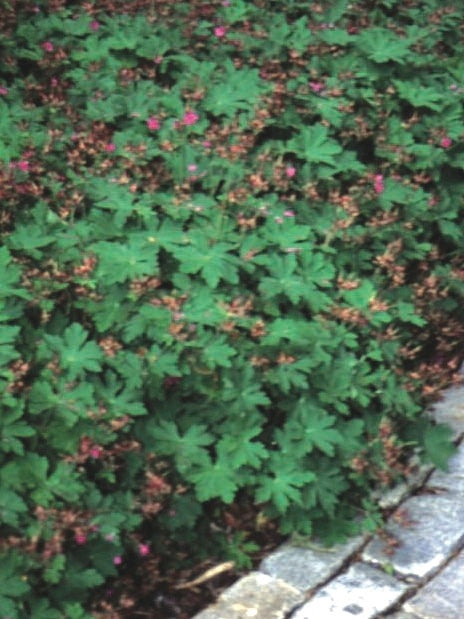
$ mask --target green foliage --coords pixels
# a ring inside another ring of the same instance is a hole
[[[379,524],[379,514],[369,497],[374,489],[400,479],[412,448],[443,469],[453,451],[450,431],[423,418],[425,404],[447,381],[461,357],[463,281],[464,152],[462,7],[442,9],[439,0],[332,2],[286,2],[263,1],[222,3],[170,2],[141,11],[136,3],[71,3],[55,10],[46,2],[17,3],[14,14],[1,15],[0,69],[0,525],[2,542],[0,562],[0,616],[81,619],[100,612],[101,591],[116,580],[145,577],[147,546],[157,566],[204,559],[214,553],[249,567],[248,555],[255,547],[245,531],[229,530],[227,510],[252,504],[259,518],[276,520],[282,532],[321,535],[328,543]]]

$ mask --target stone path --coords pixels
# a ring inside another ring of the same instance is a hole
[[[387,549],[388,543],[376,535],[358,537],[328,550],[322,547],[305,548],[284,544],[262,562],[258,571],[248,574],[223,593],[215,604],[196,615],[195,619],[464,619],[464,440],[464,385],[445,390],[442,400],[429,411],[440,422],[446,422],[452,427],[459,449],[450,462],[448,472],[435,471],[430,467],[422,467],[409,482],[378,501],[383,506],[390,506],[394,509],[384,529],[394,542],[394,547]]]

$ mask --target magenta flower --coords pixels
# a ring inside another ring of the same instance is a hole
[[[223,26],[218,26],[214,28],[214,35],[219,38],[224,37],[227,31],[227,29]]]
[[[100,23],[98,21],[94,20],[92,21],[91,21],[89,25],[92,30],[97,32],[100,27]]]
[[[113,560],[114,565],[120,565],[122,562],[122,557],[118,555],[114,557]]]
[[[293,210],[285,210],[284,212],[284,216],[290,218],[295,216],[295,214]]]
[[[161,63],[163,59],[164,58],[160,55],[159,55],[154,58],[155,65],[156,64],[161,64]]]
[[[54,46],[52,42],[50,41],[44,41],[41,46],[44,51],[49,52],[53,52],[54,50]]]
[[[309,85],[310,87],[313,92],[318,93],[322,91],[324,87],[324,84],[320,82],[314,81],[316,82],[309,82]]]
[[[183,119],[182,121],[184,125],[188,126],[189,125],[193,125],[198,121],[199,117],[197,113],[193,111],[189,111],[184,114]]]
[[[93,446],[90,450],[89,452],[91,457],[95,459],[97,459],[101,457],[103,449],[99,446]]]
[[[375,175],[374,184],[374,190],[376,194],[381,194],[384,190],[384,183],[383,176],[384,175],[379,174]]]
[[[445,149],[449,148],[452,144],[452,141],[450,137],[446,136],[445,137],[441,139],[440,143],[441,147]]]
[[[85,534],[80,533],[76,533],[74,538],[75,542],[79,545],[83,545],[87,543],[87,538]]]
[[[0,95],[7,95],[9,91],[8,88],[4,87],[5,86],[0,86]]]
[[[212,145],[210,141],[208,140],[204,140],[202,143],[203,147],[206,148],[211,148]]]
[[[292,166],[288,166],[285,172],[287,177],[290,178],[294,177],[296,174],[296,168]]]
[[[197,169],[197,165],[195,164],[190,164],[187,166],[187,170],[190,172],[195,172]]]
[[[149,117],[146,124],[149,130],[159,130],[160,128],[160,123],[158,119],[154,117]]]
[[[21,160],[17,162],[16,167],[20,170],[24,172],[28,172],[29,170],[29,161],[25,160]]]
[[[105,147],[106,152],[114,152],[116,149],[116,145],[113,143],[108,143]]]
[[[145,544],[141,543],[138,548],[140,556],[146,556],[150,553],[150,549],[148,544]]]

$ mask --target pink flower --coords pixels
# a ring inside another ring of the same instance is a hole
[[[227,29],[223,26],[218,26],[214,28],[214,35],[219,38],[224,37],[227,31]]]
[[[284,220],[283,219],[283,218],[279,216],[275,216],[274,219],[276,223],[281,224],[282,224]]]
[[[445,149],[449,148],[452,144],[452,141],[450,137],[446,136],[447,137],[442,138],[440,142],[441,147]]]
[[[293,210],[285,210],[284,212],[284,216],[290,218],[295,216],[295,214]]]
[[[317,82],[309,82],[309,85],[312,91],[316,93],[318,93],[322,91],[324,87],[324,84],[316,81]]]
[[[199,117],[197,113],[193,111],[189,111],[184,114],[183,119],[182,121],[184,125],[188,126],[189,125],[193,125],[198,121]]]
[[[197,169],[197,165],[195,164],[190,164],[187,166],[187,170],[190,172],[195,172]]]
[[[160,123],[158,119],[154,117],[149,117],[146,124],[149,130],[159,130],[160,128]]]
[[[202,142],[203,147],[206,148],[211,148],[211,146],[212,146],[210,141],[208,140],[206,140]]]
[[[76,533],[74,539],[77,545],[83,545],[87,543],[87,538],[85,534],[80,533]]]
[[[95,446],[90,449],[89,453],[92,458],[96,459],[100,458],[103,450],[102,449],[100,446]]]
[[[379,174],[375,175],[374,184],[374,190],[376,194],[381,194],[384,190],[384,183],[383,176],[384,175]]]
[[[44,41],[41,46],[44,51],[49,52],[53,52],[54,50],[54,46],[52,42],[50,41]]]
[[[100,29],[100,24],[98,21],[94,20],[90,22],[89,27],[94,31],[98,31],[99,27]]]
[[[122,562],[122,557],[118,555],[114,557],[113,560],[114,565],[120,565]]]
[[[57,87],[59,83],[57,79],[56,78],[52,78],[51,81],[51,86],[53,87]]]
[[[140,543],[138,548],[139,552],[139,553],[141,556],[145,556],[149,554],[150,553],[150,549],[148,544],[144,544]]]
[[[106,152],[114,152],[116,149],[116,145],[113,143],[108,143],[105,147]]]
[[[105,535],[105,540],[109,542],[113,542],[115,538],[115,534],[114,533],[110,533]]]
[[[0,86],[0,95],[7,95],[9,91],[8,88],[4,87],[5,86]]]
[[[288,166],[285,172],[287,177],[290,178],[294,177],[296,174],[296,168],[292,166]]]
[[[18,169],[24,172],[28,172],[29,170],[29,161],[25,160],[19,160],[16,165]]]

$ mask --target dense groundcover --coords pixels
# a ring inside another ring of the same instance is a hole
[[[463,23],[463,3],[439,0],[287,2],[233,0],[221,2],[153,0],[79,2],[2,2],[0,46],[0,403],[0,582],[0,617],[38,619],[135,616],[148,608],[148,616],[188,616],[165,590],[173,573],[230,558],[245,567],[253,533],[273,523],[283,534],[295,531],[332,541],[381,522],[371,493],[408,474],[408,458],[414,451],[443,467],[452,448],[447,427],[433,426],[423,414],[424,406],[452,376],[462,358],[464,275]]]

